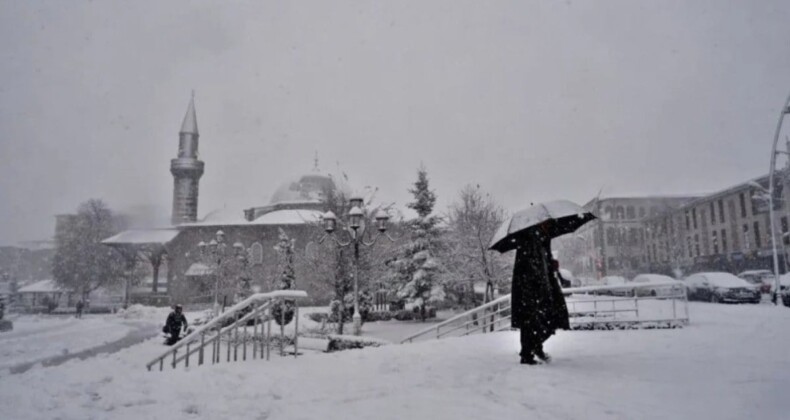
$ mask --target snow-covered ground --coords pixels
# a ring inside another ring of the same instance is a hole
[[[51,357],[74,353],[109,342],[120,339],[132,330],[132,326],[108,320],[106,316],[86,316],[82,319],[70,317],[25,316],[14,320],[14,330],[0,335],[0,371],[24,363],[37,361]]]
[[[548,341],[547,348],[555,360],[549,365],[529,366],[518,365],[518,333],[506,332],[405,345],[395,345],[329,354],[309,354],[296,359],[289,357],[148,373],[143,365],[162,350],[161,339],[152,339],[127,349],[86,360],[73,360],[55,367],[36,367],[22,374],[0,377],[0,412],[3,418],[18,419],[58,418],[63,419],[219,418],[248,419],[460,419],[503,418],[566,419],[787,419],[790,384],[790,309],[761,305],[690,304],[692,325],[683,329],[667,330],[587,331],[562,332]]]

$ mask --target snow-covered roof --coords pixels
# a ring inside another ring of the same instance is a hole
[[[214,270],[210,267],[205,264],[201,263],[193,263],[187,270],[185,273],[186,276],[201,276],[213,274]]]
[[[150,229],[128,230],[106,239],[101,242],[104,244],[110,245],[133,244],[137,245],[148,244],[165,244],[169,242],[177,236],[179,232],[177,229]]]
[[[224,219],[218,213],[213,217],[208,217],[199,222],[187,223],[180,225],[184,227],[195,226],[228,226],[251,225],[298,225],[318,222],[322,213],[317,210],[295,209],[285,209],[281,210],[276,210],[265,214],[252,221],[248,221],[241,217],[237,217],[233,216],[228,213],[222,213],[231,217]]]
[[[302,224],[319,222],[322,212],[315,210],[304,210],[292,209],[290,210],[279,210],[264,214],[262,216],[251,222],[252,224],[271,225],[275,225]]]
[[[46,280],[42,280],[29,285],[23,287],[18,290],[19,293],[44,293],[61,292],[65,290],[61,288],[51,278]]]

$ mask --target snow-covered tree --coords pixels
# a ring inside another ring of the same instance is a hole
[[[492,300],[494,288],[504,283],[509,276],[507,258],[497,252],[488,250],[489,243],[494,234],[505,219],[505,211],[490,195],[477,186],[467,185],[460,191],[456,201],[451,204],[447,216],[448,231],[447,238],[447,284],[453,286],[449,290],[460,291],[469,291],[468,296],[456,292],[455,300],[466,304],[477,305],[474,292],[474,283],[480,281],[486,284],[485,301]]]
[[[406,205],[417,212],[417,218],[406,222],[406,228],[409,234],[409,240],[398,249],[396,257],[388,262],[390,269],[390,277],[397,288],[398,296],[411,301],[420,307],[421,320],[426,320],[426,303],[445,300],[445,292],[443,286],[439,280],[441,266],[439,254],[442,248],[441,233],[439,228],[440,218],[432,214],[436,200],[436,196],[429,186],[429,181],[426,168],[422,165],[418,170],[418,178],[410,192],[414,197],[414,201]]]
[[[128,275],[134,274],[137,258],[136,254],[125,255],[120,252],[102,244],[101,241],[117,233],[124,228],[122,219],[116,216],[102,200],[92,199],[81,204],[76,215],[69,224],[56,232],[55,240],[56,248],[52,270],[53,278],[60,286],[86,294],[102,286],[121,282]]]

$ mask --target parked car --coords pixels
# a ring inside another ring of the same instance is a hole
[[[761,293],[758,288],[748,282],[729,273],[721,272],[708,272],[704,273],[696,273],[686,278],[686,285],[688,289],[688,296],[689,300],[699,300],[712,302],[757,303],[761,302]]]
[[[606,276],[601,279],[602,284],[605,286],[617,286],[624,285],[627,283],[625,278],[620,276]],[[615,296],[631,296],[631,290],[626,288],[618,288],[601,293],[603,294]]]
[[[790,292],[790,273],[787,273],[780,276],[780,294],[782,294],[786,292]],[[772,277],[770,285],[770,292],[772,292],[774,288],[774,281],[775,281]]]
[[[637,296],[668,296],[672,295],[674,290],[680,289],[684,287],[683,283],[668,276],[656,274],[639,274],[632,281],[632,282],[640,285],[634,289]]]
[[[738,277],[758,287],[761,292],[766,294],[771,292],[774,279],[774,274],[769,270],[749,270],[738,274]]]

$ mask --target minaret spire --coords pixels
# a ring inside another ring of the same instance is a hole
[[[174,186],[172,216],[172,224],[178,224],[186,222],[195,222],[197,218],[199,185],[199,181],[204,171],[204,163],[198,159],[199,134],[197,126],[194,102],[194,89],[179,134],[179,151],[176,159],[172,159],[170,171],[174,178]]]
[[[181,129],[179,133],[199,134],[197,123],[195,107],[194,105],[195,91],[192,89],[191,98],[187,111],[183,120]]]
[[[313,172],[320,172],[319,166],[319,162],[318,153],[316,149],[314,157],[314,163]]]

